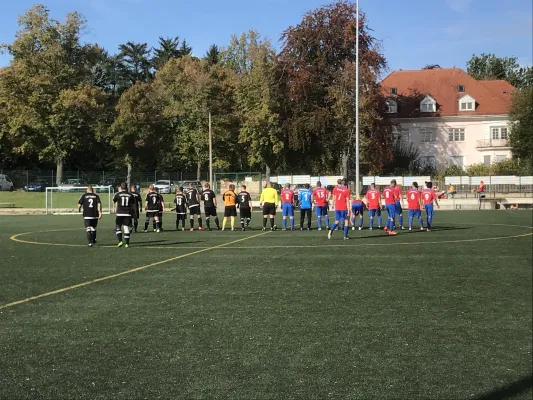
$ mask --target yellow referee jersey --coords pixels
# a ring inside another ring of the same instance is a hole
[[[279,201],[278,196],[276,189],[272,188],[265,188],[262,192],[260,198],[260,203],[272,203],[277,205]]]

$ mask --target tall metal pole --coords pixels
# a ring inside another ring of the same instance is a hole
[[[210,187],[213,188],[213,180],[212,153],[212,125],[211,112],[209,112],[209,179]]]
[[[359,138],[359,0],[356,0],[356,25],[357,29],[356,42],[356,111],[355,115],[356,121],[356,178],[356,194],[360,194],[360,172],[359,167],[360,161]]]

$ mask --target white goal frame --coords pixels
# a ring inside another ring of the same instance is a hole
[[[69,212],[54,212],[53,203],[53,193],[57,192],[66,194],[72,191],[80,196],[85,193],[88,186],[58,186],[54,187],[46,187],[45,194],[45,215],[71,215],[75,212],[77,215],[77,209],[68,207]],[[108,211],[104,212],[105,199],[102,199],[102,208],[103,214],[113,214],[113,206],[114,188],[111,186],[93,186],[94,192],[104,197],[107,193],[107,203]]]

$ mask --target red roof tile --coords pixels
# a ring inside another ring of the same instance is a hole
[[[434,116],[483,115],[490,115],[507,114],[511,105],[511,95],[515,88],[506,81],[498,80],[476,80],[463,70],[455,68],[439,69],[395,71],[388,75],[381,83],[383,95],[398,102],[398,117]],[[420,102],[428,94],[437,101],[437,113],[420,113]],[[459,111],[458,99],[468,94],[476,100],[476,111]],[[390,88],[397,88],[397,95],[391,95]],[[464,92],[458,92],[458,85],[464,86]]]

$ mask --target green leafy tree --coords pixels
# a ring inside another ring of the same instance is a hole
[[[475,164],[470,164],[467,168],[465,173],[469,176],[485,176],[490,175],[491,171],[490,166],[488,166],[483,163],[477,163]]]
[[[516,57],[498,57],[493,54],[487,54],[483,53],[479,56],[473,55],[471,59],[467,62],[467,72],[473,77],[478,80],[487,79],[496,79],[505,80],[514,86],[520,88],[533,86],[533,67],[520,67]]]
[[[140,43],[128,42],[124,44],[119,45],[120,54],[119,55],[126,70],[126,77],[131,86],[137,82],[147,82],[151,80],[151,68],[150,55],[151,51],[148,47],[147,43]]]
[[[99,118],[100,103],[105,101],[101,91],[95,90],[90,85],[92,68],[101,58],[101,49],[94,45],[81,43],[80,36],[85,28],[85,20],[81,14],[75,12],[68,14],[64,23],[50,18],[49,11],[45,6],[36,5],[19,18],[19,28],[14,43],[2,46],[12,57],[9,67],[3,69],[0,73],[0,103],[3,103],[7,118],[7,131],[10,136],[14,152],[26,155],[37,154],[40,160],[57,162],[57,183],[61,182],[64,159],[94,136],[96,122]]]
[[[503,176],[508,175],[530,175],[532,172],[532,168],[530,163],[526,163],[522,161],[515,158],[509,158],[495,163],[491,165],[491,174]]]
[[[519,158],[524,163],[530,166],[533,165],[533,86],[521,90],[517,90],[513,95],[512,104],[509,115],[510,123],[510,133],[509,137],[512,148],[513,156]]]
[[[180,42],[179,37],[170,37],[166,38],[160,37],[159,40],[159,47],[154,50],[154,56],[152,60],[152,63],[157,71],[161,70],[164,66],[169,60],[174,59],[180,58],[182,54],[179,47]]]
[[[180,57],[183,57],[187,55],[191,55],[193,50],[191,46],[185,41],[187,40],[183,40],[179,49],[179,53]]]
[[[454,165],[456,164],[450,164],[452,165],[448,165],[444,171],[444,176],[465,176],[466,172],[462,166]]]
[[[307,13],[299,24],[286,30],[282,36],[283,46],[278,58],[278,69],[288,91],[285,107],[289,111],[284,117],[284,127],[288,134],[288,147],[299,155],[298,159],[304,165],[311,166],[313,172],[331,172],[348,171],[348,161],[353,155],[355,136],[355,105],[356,39],[358,28],[360,36],[360,111],[362,155],[373,171],[380,170],[392,157],[392,137],[390,124],[384,119],[385,99],[381,98],[377,80],[387,63],[379,50],[379,43],[370,35],[365,16],[361,13],[360,23],[357,27],[355,4],[348,2],[338,2]]]

